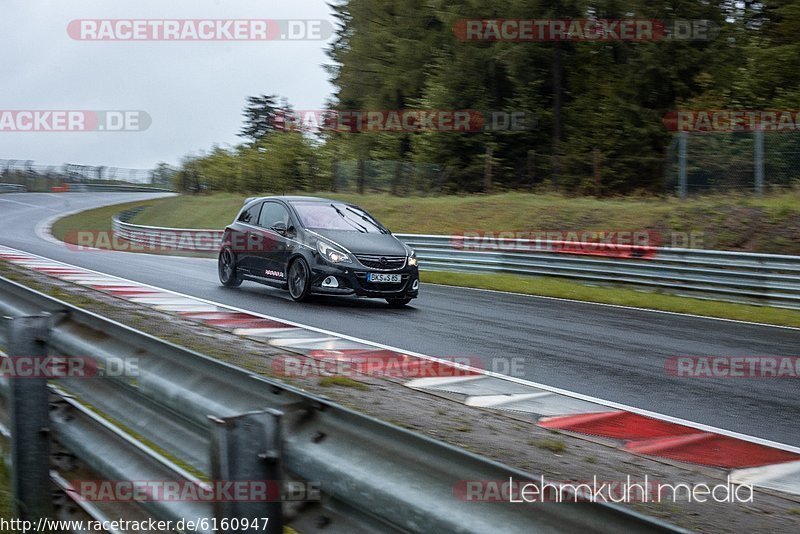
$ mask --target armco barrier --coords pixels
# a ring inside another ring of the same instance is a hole
[[[543,242],[540,250],[525,250],[527,244],[516,240],[497,240],[499,251],[465,247],[464,239],[457,236],[396,234],[398,238],[416,250],[422,270],[472,272],[565,277],[592,283],[625,284],[648,287],[673,293],[709,297],[717,300],[800,309],[800,257],[794,256],[688,249],[612,245],[598,250],[588,246],[578,246],[574,243]],[[223,230],[178,229],[136,225],[128,222],[133,213],[125,212],[113,218],[113,229],[118,236],[145,247],[171,247],[184,250],[216,252]]]
[[[461,248],[461,240],[448,236],[424,235],[397,235],[407,244],[417,251],[422,269],[473,272],[498,272],[527,275],[542,275],[564,277],[590,282],[632,284],[666,290],[674,293],[703,294],[719,300],[771,305],[800,310],[800,257],[792,256],[669,248],[657,248],[651,259],[639,258],[633,249],[627,257],[619,257],[617,253],[608,257],[593,255],[576,255],[568,252],[552,251],[534,251],[472,250]]]
[[[0,194],[5,193],[15,193],[26,192],[27,190],[24,185],[14,184],[0,183]]]
[[[73,184],[65,184],[68,188],[68,192],[152,192],[157,193],[170,192],[174,192],[172,189],[153,187],[141,185],[107,184],[96,183],[92,184]]]
[[[113,517],[155,518],[160,520],[205,519],[206,523],[194,532],[212,532],[213,520],[270,517],[268,532],[282,532],[283,521],[294,524],[308,519],[327,532],[524,533],[533,531],[674,532],[671,526],[615,506],[597,503],[557,503],[517,506],[459,501],[453,494],[453,487],[460,480],[536,480],[529,474],[374,419],[282,383],[172,344],[57,300],[0,277],[0,316],[11,316],[0,322],[0,343],[10,355],[82,355],[109,369],[115,359],[135,358],[138,363],[136,377],[59,378],[48,383],[39,379],[0,379],[0,399],[11,426],[0,430],[12,443],[12,466],[19,514],[32,521],[52,512],[42,478],[47,476],[72,505],[59,507],[61,516],[80,512],[101,521]],[[70,482],[69,468],[77,467],[105,481],[170,481],[201,488],[214,481],[275,481],[318,482],[322,498],[296,510],[275,502],[202,502],[187,500],[147,500],[106,503],[82,499]],[[60,449],[49,451],[51,435]],[[57,469],[48,472],[51,452]],[[260,528],[236,532],[266,532]]]
[[[56,186],[51,186],[50,192],[57,193],[65,193],[69,192],[73,193],[94,192],[152,192],[156,193],[173,192],[172,190],[163,188],[152,187],[141,185],[107,184],[100,184],[66,183],[65,184]],[[0,183],[0,194],[5,193],[20,193],[28,191],[25,185],[15,184]]]

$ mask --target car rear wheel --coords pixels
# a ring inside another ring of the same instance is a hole
[[[413,299],[409,298],[387,298],[386,300],[391,307],[396,308],[401,308],[407,305]]]
[[[310,270],[306,262],[303,258],[298,258],[290,265],[288,273],[288,287],[291,298],[298,302],[305,300],[309,295],[311,287],[310,274]]]
[[[238,277],[235,258],[231,250],[227,249],[223,249],[220,253],[218,263],[218,270],[220,282],[226,287],[239,287],[242,283],[242,279]]]

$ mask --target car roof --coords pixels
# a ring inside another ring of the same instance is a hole
[[[301,196],[282,196],[280,197],[273,197],[275,198],[279,198],[285,201],[290,202],[300,201],[305,202],[323,202],[327,203],[338,202],[342,202],[326,198],[321,197]]]
[[[286,202],[309,202],[332,203],[334,202],[349,205],[349,203],[321,197],[303,196],[287,196],[278,196],[256,197],[248,198],[245,203],[247,205],[254,201],[275,200],[280,200]]]

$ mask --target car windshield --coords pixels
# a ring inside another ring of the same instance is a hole
[[[349,231],[365,233],[388,233],[385,229],[367,213],[356,207],[341,203],[315,202],[294,202],[293,205],[304,227],[311,229]]]

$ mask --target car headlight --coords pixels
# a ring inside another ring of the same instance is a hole
[[[418,262],[416,255],[416,253],[412,251],[410,256],[408,258],[408,265],[411,266],[417,266]]]
[[[318,251],[325,259],[334,264],[345,263],[352,263],[352,260],[349,255],[336,249],[322,241],[318,241],[317,246]]]

